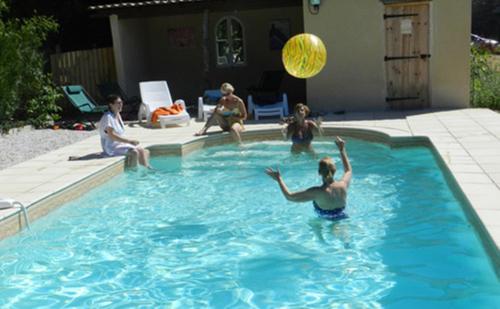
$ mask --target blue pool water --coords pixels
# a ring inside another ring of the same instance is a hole
[[[472,226],[466,219],[461,206],[448,187],[429,149],[422,147],[391,149],[384,145],[349,139],[346,144],[355,171],[348,199],[348,219],[333,223],[316,218],[311,203],[297,204],[287,202],[282,196],[276,183],[263,173],[266,166],[279,166],[289,187],[293,190],[319,184],[316,159],[306,156],[291,156],[288,142],[249,143],[241,149],[232,144],[197,151],[182,159],[175,157],[155,158],[152,163],[160,171],[151,173],[145,171],[127,172],[32,224],[32,233],[25,232],[0,242],[0,306],[5,308],[80,307],[91,308],[105,306],[112,308],[136,307],[209,308],[321,308],[334,307],[359,308],[500,308],[499,280]],[[319,157],[332,154],[342,172],[338,152],[331,141],[314,141]]]

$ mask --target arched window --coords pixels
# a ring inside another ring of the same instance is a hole
[[[217,60],[217,65],[222,66],[243,65],[246,61],[243,25],[239,20],[234,17],[224,17],[216,24],[215,33],[215,37]]]

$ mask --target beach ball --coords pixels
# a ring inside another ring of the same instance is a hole
[[[326,63],[327,54],[325,46],[319,37],[312,34],[303,33],[294,36],[287,41],[282,51],[282,60],[285,68],[290,75],[299,78],[309,78],[319,73]]]

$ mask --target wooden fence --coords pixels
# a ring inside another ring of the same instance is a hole
[[[92,97],[98,100],[100,97],[97,85],[103,83],[116,81],[116,73],[113,48],[99,48],[101,49],[85,50],[61,53],[51,55],[51,62],[52,76],[56,85],[64,85],[75,84],[82,85]]]

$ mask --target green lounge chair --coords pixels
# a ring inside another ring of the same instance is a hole
[[[80,112],[85,114],[102,113],[108,110],[108,107],[103,105],[97,105],[90,95],[86,92],[82,86],[78,85],[70,85],[62,87],[64,92],[66,96],[73,106],[75,106]]]

